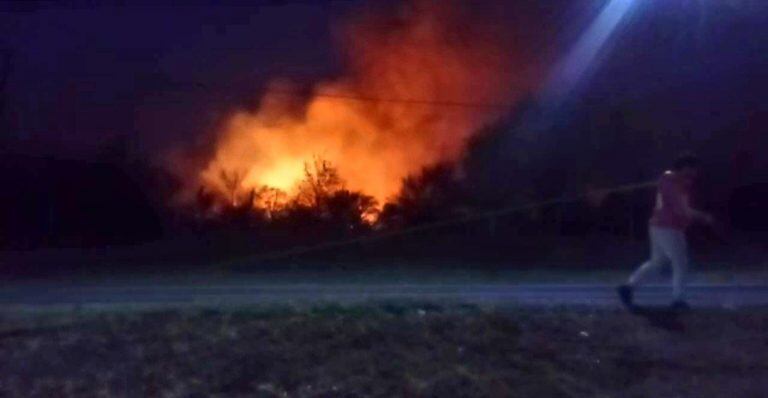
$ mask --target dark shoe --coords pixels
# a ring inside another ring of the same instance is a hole
[[[622,303],[622,304],[628,308],[634,308],[633,295],[633,288],[628,285],[622,285],[617,288],[617,292]]]
[[[671,305],[672,310],[679,312],[683,312],[688,311],[692,308],[690,306],[686,301],[680,300],[675,300]]]

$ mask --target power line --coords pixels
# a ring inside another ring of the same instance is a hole
[[[305,98],[312,97],[317,97],[344,100],[366,102],[395,103],[400,103],[418,105],[453,107],[498,108],[507,109],[515,104],[514,103],[492,102],[484,102],[453,100],[418,98],[393,98],[381,97],[354,92],[346,93],[300,90],[291,90],[269,87],[261,90],[261,96],[274,95],[281,95]],[[193,87],[204,90],[210,89],[210,86],[200,83],[186,83],[174,82],[173,85],[177,87]],[[530,89],[519,84],[508,87],[510,91],[517,90],[523,92]],[[322,79],[316,79],[312,82],[316,82]],[[233,87],[239,87],[241,86],[230,85]]]
[[[444,100],[422,99],[390,98],[386,98],[354,94],[343,94],[333,93],[315,92],[307,95],[312,97],[316,97],[355,101],[366,102],[393,103],[398,103],[418,105],[453,107],[490,108],[501,108],[506,109],[512,106],[512,104],[504,103],[470,102]],[[264,92],[265,95],[272,94],[291,96],[306,96],[299,93],[286,90],[275,90],[271,89]]]
[[[324,92],[308,92],[274,89],[261,90],[261,98],[271,95],[284,96],[300,98],[324,98],[345,101],[382,103],[393,103],[437,107],[510,109],[515,103],[505,103],[461,101],[430,99],[402,98],[387,98],[354,93],[348,94]],[[131,98],[122,100],[118,99],[113,100],[107,103],[101,102],[90,104],[83,104],[84,106],[105,107],[118,107],[123,106],[127,103],[162,104],[183,104],[187,102],[179,99],[171,99]],[[203,90],[209,89],[207,87],[199,85],[192,85],[189,87],[196,87]]]

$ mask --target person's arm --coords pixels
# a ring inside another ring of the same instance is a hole
[[[691,207],[686,204],[685,207],[686,214],[690,219],[697,220],[704,223],[708,224],[712,224],[714,221],[713,216],[708,213],[695,209]]]
[[[662,199],[672,212],[685,217],[691,220],[698,221],[709,224],[713,223],[713,219],[711,215],[705,212],[692,208],[689,204],[686,197],[675,181],[668,177],[667,178],[663,178],[659,185],[659,189]]]

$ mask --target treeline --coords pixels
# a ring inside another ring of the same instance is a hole
[[[256,189],[244,187],[242,183],[245,173],[235,170],[221,170],[218,176],[220,184],[226,190],[214,190],[201,186],[196,193],[194,201],[180,209],[185,219],[193,223],[193,227],[199,230],[230,228],[259,231],[267,229],[280,230],[289,230],[299,235],[317,234],[347,235],[372,230],[379,213],[377,201],[372,197],[363,193],[349,190],[335,168],[328,162],[317,158],[305,163],[303,179],[297,183],[296,192],[291,195],[278,189],[266,186]]]
[[[44,247],[90,247],[131,244],[168,239],[183,235],[202,235],[223,233],[243,236],[261,250],[363,236],[458,218],[508,206],[524,205],[564,195],[577,194],[608,185],[562,183],[557,176],[545,170],[528,185],[511,183],[509,176],[501,172],[488,176],[466,165],[438,164],[404,180],[400,191],[389,203],[380,204],[366,193],[349,190],[333,165],[321,159],[314,159],[306,164],[304,177],[292,196],[273,188],[245,189],[242,185],[242,173],[222,171],[219,178],[231,189],[225,192],[200,188],[192,201],[183,206],[172,204],[171,198],[181,183],[160,170],[144,169],[140,166],[4,155],[0,199],[0,248],[22,250]],[[545,236],[582,236],[604,234],[631,239],[642,239],[653,198],[652,189],[630,193],[589,196],[584,200],[526,210],[494,220],[486,220],[486,229],[497,234],[522,236],[532,239]],[[765,231],[765,213],[758,209],[768,195],[765,184],[751,184],[739,187],[705,205],[720,215],[720,219],[740,231]],[[467,236],[467,240],[484,239],[488,236]],[[459,229],[448,233],[461,234],[466,232]]]
[[[284,242],[271,242],[279,246],[303,243],[316,243],[333,239],[363,236],[380,232],[392,232],[411,227],[438,224],[444,221],[465,219],[506,206],[523,206],[551,198],[544,194],[565,195],[564,190],[520,190],[516,196],[479,196],[477,183],[456,164],[440,164],[424,169],[421,173],[405,178],[398,194],[380,206],[374,198],[363,193],[349,190],[333,165],[321,158],[305,164],[304,175],[293,196],[274,188],[246,189],[241,185],[244,173],[222,170],[219,175],[220,185],[228,188],[225,192],[200,187],[193,202],[181,210],[189,227],[198,231],[233,230],[246,231],[267,240],[280,236]],[[608,233],[620,236],[633,237],[642,235],[653,192],[646,191],[620,195],[600,194],[597,199],[576,201],[527,209],[495,219],[478,220],[490,223],[488,228],[492,234],[496,229],[505,234],[527,235],[534,238],[546,235],[567,235],[576,236],[595,233]],[[461,234],[463,222],[457,222],[454,229]],[[467,240],[488,238],[467,236]]]

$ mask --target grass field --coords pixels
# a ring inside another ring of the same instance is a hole
[[[571,308],[493,308],[413,302],[393,302],[354,306],[262,307],[222,312],[209,310],[132,313],[107,312],[4,318],[0,331],[0,396],[142,396],[204,397],[208,396],[307,397],[669,397],[763,397],[768,388],[768,308],[756,308],[736,311],[704,310],[677,315],[658,310],[638,316],[617,309]]]

